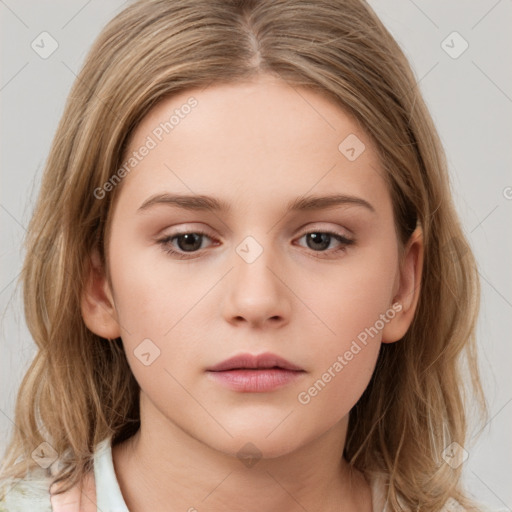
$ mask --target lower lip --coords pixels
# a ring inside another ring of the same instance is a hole
[[[243,392],[266,392],[274,390],[284,386],[294,381],[306,373],[305,372],[273,368],[275,369],[247,370],[241,369],[221,371],[208,371],[207,373],[214,379],[221,384],[233,390]]]

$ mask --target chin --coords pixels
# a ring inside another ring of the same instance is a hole
[[[252,459],[256,462],[261,459],[272,459],[288,455],[302,446],[308,441],[297,437],[296,432],[293,433],[289,430],[283,428],[281,432],[277,432],[282,426],[279,427],[269,435],[272,429],[268,429],[266,425],[262,426],[254,426],[237,432],[230,430],[233,437],[224,436],[209,443],[211,447],[231,457],[236,457],[247,466],[250,468]],[[272,427],[275,428],[276,424]]]

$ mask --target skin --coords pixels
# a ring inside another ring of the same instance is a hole
[[[199,104],[125,177],[115,205],[107,248],[111,287],[95,253],[91,254],[92,267],[81,305],[86,326],[101,337],[113,339],[121,335],[131,369],[140,386],[141,428],[133,438],[113,448],[114,467],[129,511],[239,510],[252,511],[372,511],[369,482],[342,458],[350,410],[367,387],[382,343],[399,342],[409,327],[417,304],[423,254],[421,231],[414,232],[400,261],[391,201],[374,145],[360,125],[335,103],[313,91],[295,88],[266,74],[254,81],[186,91],[155,106],[137,128],[127,153],[143,146],[147,136],[193,95]],[[242,352],[258,354],[269,350],[306,370],[297,381],[267,393],[244,393],[227,389],[208,378],[204,369]],[[301,404],[296,397],[321,377],[361,332],[373,325],[396,302],[402,310],[307,404]],[[140,205],[153,194],[166,193],[213,195],[230,203],[233,212],[187,211],[161,203],[138,213]],[[302,195],[325,195],[337,192],[365,199],[376,211],[352,203],[324,210],[285,213],[286,203]],[[175,239],[171,247],[190,256],[182,260],[165,252],[159,240],[178,231],[206,230],[199,251],[185,253],[194,242]],[[349,161],[337,148],[348,134],[355,134],[367,147],[355,161]],[[330,231],[356,241],[335,253],[341,244],[334,239],[319,248],[304,234]],[[247,235],[255,239],[263,251],[253,263],[247,263],[236,250]],[[149,337],[161,353],[149,366],[143,365],[133,351]],[[236,453],[250,441],[262,456],[251,468],[242,462]]]

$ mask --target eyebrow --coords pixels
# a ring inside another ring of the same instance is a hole
[[[230,204],[221,199],[204,195],[184,195],[164,193],[154,195],[145,200],[138,209],[139,213],[147,210],[152,206],[161,204],[178,207],[183,209],[195,211],[209,211],[224,212],[228,213],[232,211]],[[375,208],[368,201],[356,196],[341,194],[336,194],[332,195],[322,196],[315,195],[298,197],[287,204],[285,212],[312,211],[330,208],[338,206],[349,205],[361,206],[376,214]]]

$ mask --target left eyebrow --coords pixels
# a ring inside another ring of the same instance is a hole
[[[220,211],[228,213],[232,211],[231,205],[224,200],[210,196],[202,195],[187,195],[163,193],[154,195],[145,200],[138,209],[138,212],[144,211],[157,204],[163,204],[188,210],[201,211]],[[362,198],[355,196],[339,194],[324,196],[306,196],[298,197],[288,203],[286,207],[286,213],[293,211],[310,211],[331,208],[336,206],[349,205],[361,206],[376,214],[375,208],[369,202]]]
[[[376,213],[375,209],[369,202],[362,198],[355,196],[340,194],[334,194],[336,195],[320,196],[307,196],[299,197],[292,201],[287,206],[287,212],[294,211],[307,211],[325,209],[345,205],[355,205],[364,207],[374,213]]]

